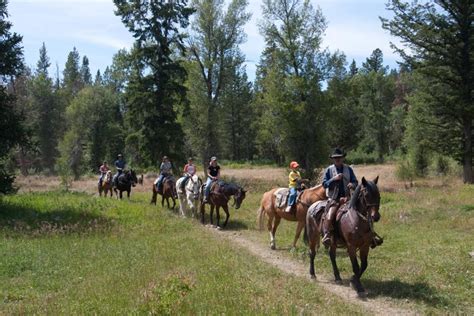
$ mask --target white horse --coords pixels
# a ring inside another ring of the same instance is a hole
[[[181,184],[183,180],[184,182],[184,177],[177,180],[176,187],[176,191],[177,191],[180,204],[180,212],[182,216],[189,216],[196,217],[198,209],[202,183],[202,181],[197,175],[193,175],[195,176],[190,177],[185,186],[184,192],[181,189]]]

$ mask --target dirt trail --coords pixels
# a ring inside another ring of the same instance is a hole
[[[261,245],[238,232],[217,230],[208,226],[209,230],[220,237],[224,237],[235,244],[247,250],[252,254],[256,256],[266,263],[270,264],[285,273],[294,275],[309,280],[308,266],[288,258],[278,250],[272,250],[268,247]],[[346,301],[355,304],[360,305],[368,311],[378,315],[415,315],[416,311],[413,311],[392,306],[387,300],[381,299],[362,299],[358,297],[354,290],[349,287],[348,280],[344,280],[343,285],[337,285],[332,281],[332,277],[325,275],[318,274],[316,283],[325,290],[337,295]]]

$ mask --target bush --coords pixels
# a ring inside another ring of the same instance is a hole
[[[395,174],[397,178],[398,179],[402,181],[413,181],[416,175],[416,172],[413,166],[408,159],[402,159],[398,162]]]
[[[373,152],[371,153],[367,153],[363,151],[358,149],[359,150],[350,151],[347,156],[345,161],[349,164],[369,164],[378,163],[378,157],[377,153]]]

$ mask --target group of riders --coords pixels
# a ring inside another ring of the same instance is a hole
[[[329,245],[334,229],[334,222],[337,211],[342,204],[346,203],[351,191],[357,187],[358,181],[352,168],[344,163],[344,159],[346,155],[341,149],[336,148],[330,156],[334,163],[326,168],[322,184],[326,191],[329,202],[327,208],[326,218],[323,229],[324,234],[323,241],[324,245]],[[285,212],[292,212],[297,200],[299,180],[302,180],[298,162],[292,161],[289,166],[291,170],[289,174],[289,193],[287,206]],[[220,177],[220,168],[216,157],[212,157],[209,162],[207,173],[208,174],[204,189],[204,203],[208,202],[211,187],[213,182],[218,181]],[[159,177],[154,181],[158,192],[162,192],[163,183],[166,178],[173,176],[173,165],[168,157],[164,156],[161,163]],[[183,181],[181,181],[181,190],[183,190],[188,179],[195,175],[197,170],[192,158],[189,158],[183,170]],[[126,163],[121,153],[119,154],[114,164],[117,171],[112,180],[115,186],[118,177],[124,170]],[[99,184],[101,184],[106,173],[110,170],[105,160],[99,169],[100,173]]]
[[[208,202],[211,187],[213,182],[218,181],[220,177],[220,167],[218,164],[217,159],[214,155],[210,160],[207,171],[208,176],[204,189],[204,203]],[[154,181],[158,192],[162,192],[163,183],[166,178],[173,176],[173,165],[168,157],[164,156],[161,163],[159,177]],[[195,175],[197,169],[193,161],[193,158],[188,158],[187,164],[183,167],[183,174],[180,189],[183,191],[188,180]],[[112,182],[114,186],[116,186],[118,177],[120,176],[125,168],[126,164],[122,154],[118,154],[117,159],[114,164],[116,168],[116,173],[113,177]],[[99,181],[99,186],[101,186],[105,176],[110,170],[106,161],[105,160],[99,169],[100,174]]]

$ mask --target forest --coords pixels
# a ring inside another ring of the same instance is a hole
[[[473,157],[472,141],[474,116],[473,87],[474,3],[468,0],[411,2],[391,0],[386,3],[391,19],[380,18],[380,26],[402,42],[402,46],[392,46],[401,58],[398,69],[390,69],[384,62],[383,53],[377,46],[361,65],[349,59],[336,47],[324,48],[321,42],[329,23],[315,2],[303,0],[262,0],[263,21],[258,28],[265,41],[265,48],[260,57],[255,80],[250,82],[240,46],[246,39],[244,27],[251,17],[247,0],[194,0],[156,1],[114,0],[116,14],[135,39],[134,47],[117,51],[109,66],[93,75],[89,67],[89,57],[80,54],[80,47],[72,47],[65,65],[52,65],[48,56],[48,42],[39,47],[37,66],[33,70],[24,65],[21,33],[17,34],[8,18],[8,1],[0,0],[0,193],[12,193],[15,174],[59,174],[65,181],[96,172],[103,161],[113,162],[118,153],[123,153],[128,165],[141,170],[156,170],[163,155],[168,155],[180,167],[190,155],[204,165],[212,155],[230,161],[277,164],[285,167],[290,160],[297,160],[309,176],[320,166],[327,164],[330,151],[336,147],[344,148],[351,164],[398,161],[401,177],[423,177],[430,172],[446,173],[456,169],[465,183],[473,183],[472,165]]]

